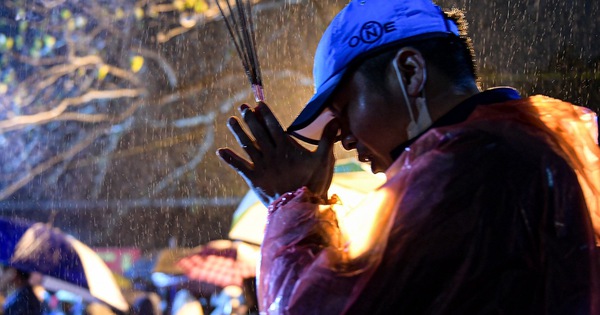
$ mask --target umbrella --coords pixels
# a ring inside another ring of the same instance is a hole
[[[14,267],[21,270],[40,273],[42,277],[40,284],[48,290],[53,291],[65,290],[77,294],[88,302],[101,301],[121,311],[128,311],[128,306],[109,268],[93,250],[73,237],[47,224],[0,218],[0,264]]]
[[[175,247],[173,248],[167,248],[160,250],[157,256],[155,264],[153,269],[153,273],[162,273],[172,275],[183,275],[184,271],[176,265],[180,259],[200,250],[201,247],[191,248]]]
[[[189,256],[182,258],[177,264],[185,273],[187,277],[193,280],[214,284],[220,287],[225,287],[231,285],[235,285],[241,287],[245,278],[251,278],[256,276],[256,267],[259,255],[259,246],[245,243],[240,241],[222,240],[216,240],[208,243],[198,252]]]
[[[358,205],[366,195],[384,183],[385,177],[378,174],[373,174],[367,169],[365,164],[361,163],[354,159],[343,159],[336,162],[332,183],[329,190],[329,195],[337,194],[345,208],[352,208]],[[261,244],[262,242],[267,216],[267,208],[261,203],[256,195],[253,191],[249,191],[242,200],[234,213],[231,228],[228,237],[234,240],[240,240],[255,244]]]
[[[151,278],[153,284],[159,288],[172,287],[183,287],[190,284],[190,279],[185,276],[183,270],[176,264],[179,260],[193,252],[198,250],[198,248],[183,248],[175,247],[173,248],[165,248],[159,251],[154,261],[154,265],[152,269]]]

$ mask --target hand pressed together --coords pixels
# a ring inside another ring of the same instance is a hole
[[[261,102],[254,109],[245,104],[240,107],[243,119],[251,134],[246,133],[237,117],[231,117],[228,121],[228,127],[235,136],[238,142],[248,155],[251,161],[242,157],[228,148],[221,148],[216,152],[222,160],[227,163],[240,174],[259,197],[264,205],[268,205],[282,194],[305,186],[314,193],[326,199],[328,190],[332,180],[334,163],[333,146],[337,132],[337,123],[334,121],[328,124],[316,150],[311,151],[301,145],[285,132],[268,106]]]

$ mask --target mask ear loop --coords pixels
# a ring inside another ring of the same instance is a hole
[[[397,59],[393,59],[393,64],[398,80],[401,89],[404,97],[405,101],[410,117],[410,121],[406,128],[408,140],[415,138],[420,132],[418,124],[415,120],[412,110],[404,82],[403,82],[399,68],[397,63]]]
[[[411,105],[408,96],[405,85],[402,78],[396,58],[394,58],[393,63],[394,69],[396,73],[399,84],[402,91],[409,114],[410,118],[410,122],[407,127],[407,132],[408,140],[412,139],[416,137],[422,132],[428,128],[432,123],[424,98],[424,87],[421,87],[421,92],[423,93],[423,97],[417,99],[418,121],[415,120]],[[426,79],[422,81],[424,85]],[[424,78],[426,78],[424,74]]]
[[[416,123],[414,117],[410,104],[407,92],[403,81],[401,75],[398,64],[396,58],[394,58],[393,63],[394,69],[402,92],[404,97],[405,103],[408,109],[410,117],[410,119],[412,123]]]

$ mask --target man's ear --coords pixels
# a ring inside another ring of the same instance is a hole
[[[408,96],[417,97],[421,95],[421,93],[425,86],[426,80],[426,65],[425,60],[419,51],[411,47],[406,47],[399,50],[394,58],[405,84]]]

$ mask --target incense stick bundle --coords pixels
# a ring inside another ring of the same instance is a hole
[[[264,101],[264,93],[259,62],[257,57],[255,32],[251,9],[251,0],[215,0],[221,14],[225,22],[230,35],[234,43],[235,47],[242,62],[242,65],[250,83],[255,97],[256,102]],[[225,6],[220,2],[225,2]]]

